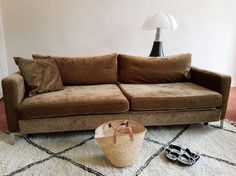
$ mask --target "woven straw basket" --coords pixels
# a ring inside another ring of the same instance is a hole
[[[95,131],[95,138],[104,152],[109,161],[115,166],[118,167],[125,167],[130,166],[136,162],[138,160],[139,154],[141,150],[144,137],[146,130],[146,128],[142,125],[138,123],[133,121],[121,120],[114,120],[116,121],[111,121],[103,124],[98,127]]]

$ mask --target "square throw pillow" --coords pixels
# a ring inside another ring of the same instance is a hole
[[[191,54],[187,53],[186,54],[182,54],[170,56],[158,57],[147,57],[133,56],[121,54],[118,55],[118,78],[119,82],[132,84],[137,83],[148,83],[155,84],[160,83],[164,83],[181,82],[190,80],[191,58]]]
[[[63,84],[61,78],[60,73],[56,64],[54,60],[34,60],[26,59],[19,57],[14,57],[15,63],[17,64],[26,83],[27,88],[29,93],[29,96],[35,96],[33,95],[49,92],[55,91],[64,89],[63,88]]]

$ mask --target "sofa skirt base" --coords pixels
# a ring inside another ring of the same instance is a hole
[[[115,114],[93,115],[70,116],[64,117],[56,117],[33,119],[25,119],[19,120],[20,134],[37,133],[42,133],[55,132],[68,131],[89,130],[93,130],[101,124],[108,121],[120,119],[124,119],[137,121],[145,126],[175,125],[182,124],[188,124],[218,121],[220,120],[221,113],[221,109],[211,108],[204,109],[180,110],[156,111],[131,111],[124,113]]]

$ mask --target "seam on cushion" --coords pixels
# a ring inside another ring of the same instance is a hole
[[[66,104],[53,104],[54,107],[61,107],[59,106],[64,107],[70,107],[72,106],[68,103]],[[127,101],[125,98],[124,100],[117,102],[119,101],[115,102],[110,103],[112,102],[109,102],[110,106],[112,104],[122,104],[127,102]],[[75,106],[79,105],[82,106],[80,105],[85,106],[89,106],[88,105],[84,105],[84,101],[83,104],[81,101],[81,105],[80,103],[75,103],[74,102]],[[90,103],[89,105],[98,105],[98,103]],[[36,105],[32,108],[37,107],[38,107],[38,105]],[[20,105],[18,109],[22,109]],[[45,107],[47,107],[46,105]]]
[[[61,117],[74,116],[83,116],[96,115],[100,115],[113,114],[117,114],[127,112],[130,110],[128,109],[126,110],[119,111],[113,112],[111,111],[105,112],[89,113],[73,114],[75,115],[69,114],[71,115],[66,114],[62,115],[64,114],[60,115],[53,115],[41,116],[41,115],[36,117],[32,116],[19,117],[20,120],[34,119],[49,118]]]
[[[208,103],[213,105],[211,105],[205,107],[213,107],[211,106],[216,107],[217,107],[221,105],[222,105],[222,101],[220,102],[219,102],[215,104],[216,103],[212,104],[214,103]],[[136,103],[140,103],[142,101],[132,101],[132,104]],[[206,106],[204,106],[203,106],[201,104],[197,106],[201,107],[204,107]],[[145,99],[144,101],[146,101]],[[193,105],[192,107],[194,107]]]
[[[130,108],[129,102],[126,103],[128,104],[124,103],[126,104],[122,103],[112,103],[108,104],[111,106],[115,105],[119,105],[118,104],[122,106],[125,105],[125,106],[128,105],[126,108],[128,110],[124,110],[120,111],[120,109],[118,112],[125,112],[129,110]],[[25,119],[25,117],[30,118],[34,118],[34,116],[26,116],[22,117],[18,117],[21,119]],[[80,115],[93,115],[91,114],[83,113],[81,114],[77,114]],[[46,117],[44,116],[40,116],[42,115],[38,116],[37,117],[37,118],[44,117]],[[57,115],[54,117],[59,117],[62,115],[57,116]],[[114,113],[111,111],[109,111],[109,113]],[[72,107],[70,106],[65,106],[68,107]],[[51,115],[46,115],[46,116],[50,116]],[[96,105],[98,104],[94,104],[92,105]],[[81,106],[85,106],[87,105],[83,105]],[[67,116],[69,115],[65,115],[63,116]],[[99,111],[98,113],[100,114]],[[116,113],[117,113],[117,112],[113,112]],[[63,107],[65,107],[64,105]],[[74,116],[76,116],[75,114]]]
[[[198,111],[205,110],[223,110],[221,109],[216,107],[208,106],[202,106],[200,107],[195,107],[197,108],[192,107],[182,108],[162,108],[158,109],[158,108],[154,110],[148,109],[145,108],[145,109],[140,108],[136,109],[137,108],[130,110],[133,111],[161,111],[176,110],[189,110],[187,111],[191,110],[195,111],[193,110],[200,110]]]
[[[131,104],[132,102],[131,101],[132,97],[122,88],[121,84],[118,83],[117,86],[120,90],[124,97],[125,97],[129,104],[129,109],[131,109]]]
[[[158,99],[158,100],[173,99],[188,99],[197,98],[195,97],[166,97],[158,98],[160,97],[156,98],[158,97],[154,98],[139,98],[131,97],[131,100],[134,101],[149,100],[153,101],[154,100]],[[210,97],[215,99],[221,99],[222,102],[222,95],[220,98],[218,97]],[[197,96],[200,97],[206,97],[204,96]]]

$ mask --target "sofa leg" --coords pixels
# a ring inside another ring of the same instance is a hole
[[[208,125],[208,122],[204,122],[203,125]]]
[[[223,130],[224,120],[220,120],[220,128],[222,128]]]
[[[10,133],[10,144],[13,145],[15,144],[15,133]]]

